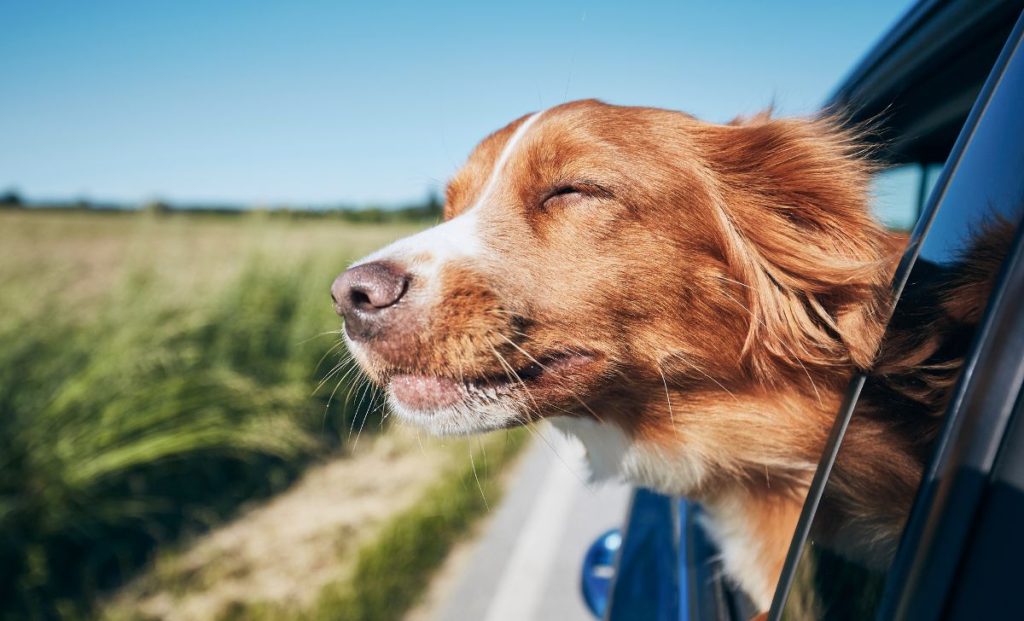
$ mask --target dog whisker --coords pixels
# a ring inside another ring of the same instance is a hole
[[[739,398],[723,384],[718,380],[699,367],[699,366],[688,360],[686,354],[683,352],[671,352],[666,356],[680,361],[687,365],[687,367],[699,373],[706,378],[711,381],[728,394],[735,400],[739,401]]]
[[[339,335],[343,332],[343,328],[340,329],[322,332],[297,342],[298,345],[303,345],[315,339],[320,338],[327,336],[334,336]]]
[[[322,421],[322,430],[326,430],[326,425],[327,417],[329,413],[331,404],[338,390],[346,380],[346,379],[353,370],[357,370],[359,369],[358,365],[354,365],[339,379],[331,393],[325,405]],[[345,404],[347,404],[347,396]],[[351,391],[351,385],[350,387],[350,393]]]
[[[341,361],[333,367],[317,385],[312,391],[311,394],[316,394],[326,383],[349,365],[348,368],[351,369],[355,364],[354,360]]]
[[[519,384],[522,387],[526,394],[533,404],[538,416],[540,412],[539,408],[532,394],[526,384],[515,370],[493,346],[490,349],[498,361],[504,369],[506,374],[512,382]]]
[[[339,364],[339,370],[347,364],[347,368],[341,376],[339,380],[339,384],[343,382],[354,372],[358,373],[361,371],[359,365],[353,360],[347,361],[349,362]],[[330,379],[330,377],[326,377],[314,391],[314,395],[324,383]],[[336,375],[337,371],[332,373]]]
[[[523,424],[531,433],[535,437],[545,444],[552,453],[581,484],[586,486],[586,481],[580,477],[576,471],[568,464],[563,457],[547,439],[541,432],[533,428],[533,422],[527,417],[522,419]],[[518,376],[513,369],[496,350],[492,347],[492,351],[502,365],[517,378]],[[523,386],[531,400],[534,399],[525,385],[520,378],[519,381]],[[537,413],[539,418],[539,407]]]
[[[353,409],[350,423],[350,427],[348,435],[348,439],[351,440],[355,427],[355,423],[362,403],[365,397],[371,382],[365,377],[360,379],[360,384],[356,391],[357,393],[357,403]]]
[[[528,358],[532,362],[540,367],[545,371],[549,371],[548,367],[543,364],[520,346],[502,334],[498,333],[502,338]],[[575,391],[570,391],[574,399],[581,405],[597,420],[603,423],[603,419],[579,397]],[[569,353],[580,355],[582,352],[577,352],[571,349],[567,349]]]
[[[471,443],[467,442],[469,458],[471,463],[471,467],[477,487],[486,510],[491,511],[477,471]]]
[[[314,368],[314,373],[319,370],[320,366],[323,362],[329,355],[335,351],[340,347],[344,345],[344,341],[339,340],[324,353],[318,361]],[[346,351],[347,354],[351,357],[350,353]]]
[[[365,411],[353,444],[353,450],[357,447],[362,431],[369,416],[375,411],[374,402],[379,396],[379,388],[370,382],[370,390],[371,394],[369,403]],[[358,415],[358,407],[357,409],[356,415]]]
[[[675,427],[675,421],[671,399],[667,380],[664,372],[656,362],[655,365],[662,379],[670,417],[670,421]]]

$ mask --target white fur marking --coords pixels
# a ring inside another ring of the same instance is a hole
[[[409,237],[404,238],[355,262],[353,266],[380,260],[405,260],[403,267],[429,283],[436,278],[442,266],[453,259],[479,256],[484,253],[485,248],[480,238],[478,227],[478,209],[488,203],[497,186],[506,163],[529,128],[545,111],[541,111],[530,116],[518,127],[504,147],[493,167],[490,175],[476,202],[467,210],[453,219]],[[418,254],[429,255],[429,260],[412,260]]]
[[[774,594],[775,584],[773,577],[767,574],[767,568],[762,565],[760,554],[763,548],[763,543],[751,529],[750,518],[746,508],[739,498],[727,495],[704,505],[706,512],[702,517],[701,523],[705,530],[718,547],[726,575],[736,582],[752,599],[759,610],[765,611],[769,609]]]
[[[470,209],[475,209],[485,204],[494,190],[496,186],[501,173],[506,163],[516,146],[529,128],[538,118],[544,114],[544,111],[540,111],[527,118],[516,130],[503,149],[493,168],[490,176],[485,186],[478,199]]]
[[[423,276],[441,264],[454,258],[476,256],[482,252],[483,248],[476,230],[476,213],[467,211],[456,218],[397,241],[357,261],[353,266],[380,260],[399,260],[404,259],[409,263],[416,254],[430,254],[430,261],[418,261],[403,266]]]
[[[554,427],[567,434],[578,438],[586,449],[592,482],[615,480],[646,486],[665,493],[684,495],[698,488],[705,477],[707,465],[700,456],[680,447],[678,452],[669,455],[631,439],[616,425],[579,417],[551,417],[551,421]]]
[[[651,488],[665,494],[686,495],[696,490],[705,477],[708,467],[705,461],[698,455],[692,454],[682,445],[671,455],[629,439],[624,432],[613,424],[600,423],[587,418],[555,417],[550,419],[554,427],[579,439],[586,449],[592,482],[614,479]],[[738,498],[726,496],[704,506],[707,511],[702,522],[708,533],[718,546],[726,572],[750,595],[761,610],[768,610],[775,584],[758,562],[762,544],[750,530],[749,517]]]
[[[509,159],[528,130],[545,112],[541,111],[526,118],[516,129],[500,153],[476,202],[462,214],[444,223],[395,242],[354,263],[352,267],[371,262],[384,260],[401,262],[403,268],[413,275],[418,282],[407,294],[427,309],[436,300],[440,283],[439,275],[443,266],[454,259],[483,256],[487,250],[481,238],[478,222],[480,209],[489,203]],[[471,394],[467,401],[433,412],[420,412],[404,406],[389,389],[389,403],[397,416],[441,435],[465,434],[503,428],[523,417],[522,405],[503,395],[485,392]],[[346,335],[345,340],[349,349],[365,367],[365,352],[362,344],[351,341]]]

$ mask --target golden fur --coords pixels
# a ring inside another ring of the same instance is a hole
[[[830,118],[776,119],[763,115],[725,125],[706,123],[680,112],[578,101],[520,119],[484,139],[448,185],[445,218],[450,221],[470,211],[483,252],[444,263],[433,282],[413,276],[407,315],[374,341],[351,345],[367,373],[383,386],[397,373],[494,383],[531,366],[572,361],[535,379],[511,382],[495,400],[518,408],[514,423],[528,423],[546,417],[591,422],[624,438],[622,477],[699,500],[708,507],[730,573],[762,609],[769,603],[804,495],[848,381],[855,371],[869,369],[890,309],[889,282],[905,239],[885,232],[868,213],[868,182],[873,169],[855,135]],[[841,498],[828,500],[845,517],[893,522],[913,492],[924,455],[885,422],[884,415],[850,429],[862,460],[838,463]],[[893,497],[872,498],[879,476],[894,480]],[[388,260],[409,265],[436,258],[428,247],[409,258]],[[509,142],[528,118],[533,123],[514,146]],[[923,353],[896,363],[915,369]]]

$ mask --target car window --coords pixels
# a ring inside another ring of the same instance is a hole
[[[955,391],[962,364],[971,350],[974,333],[1003,260],[1020,224],[1024,202],[1024,119],[1019,104],[1024,96],[1024,53],[1017,47],[1009,51],[981,96],[931,201],[934,207],[917,227],[921,240],[916,260],[910,266],[905,285],[883,340],[875,370],[854,382],[854,407],[845,427],[837,425],[838,450],[822,487],[813,489],[806,516],[811,516],[807,543],[791,552],[797,560],[794,570],[783,582],[790,585],[788,596],[780,599],[782,618],[864,619],[874,616],[896,547],[880,543],[892,539],[884,531],[895,524],[897,536],[908,516],[917,482],[900,479],[898,462],[909,457],[928,461],[937,435],[918,432],[940,426],[921,424],[940,419]],[[871,488],[857,490],[861,497],[879,501],[891,515],[864,512],[863,505],[850,502],[853,479],[845,474],[857,469],[874,468]],[[874,464],[872,444],[881,436],[901,439],[902,452],[891,454],[891,464]],[[894,172],[887,182],[903,189],[891,193],[908,201],[914,172]]]
[[[890,230],[908,231],[913,228],[935,183],[942,168],[942,164],[932,163],[907,163],[886,168],[875,175],[872,181],[872,210],[876,218]]]

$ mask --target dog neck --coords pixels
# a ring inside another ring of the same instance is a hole
[[[616,480],[652,489],[671,496],[685,496],[701,503],[706,510],[701,524],[720,550],[726,574],[764,611],[768,608],[808,486],[841,396],[838,390],[822,390],[815,397],[781,391],[734,394],[723,400],[669,390],[663,399],[646,405],[642,418],[663,424],[625,427],[617,422],[626,417],[608,412],[603,422],[583,417],[557,417],[550,420],[557,429],[580,440],[586,449],[593,482]]]

